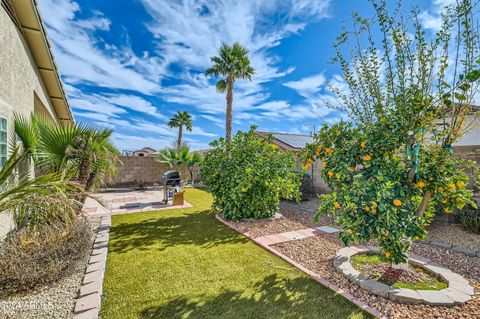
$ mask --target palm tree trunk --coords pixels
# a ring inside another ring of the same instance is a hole
[[[180,149],[182,146],[182,141],[183,127],[181,124],[179,127],[178,137],[177,144],[178,149]]]
[[[91,163],[89,158],[83,158],[81,162],[79,172],[78,178],[78,182],[83,188],[84,193],[86,190],[86,184],[90,173]],[[82,205],[85,201],[86,195],[82,192],[79,197],[78,199]]]
[[[229,143],[231,142],[232,129],[233,97],[233,85],[234,79],[232,75],[228,75],[227,78],[227,87],[226,102],[227,106],[226,111],[226,142]]]
[[[85,185],[85,191],[90,191],[93,186],[95,181],[98,174],[98,169],[94,169],[89,175]]]

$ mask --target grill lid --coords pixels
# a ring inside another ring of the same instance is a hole
[[[180,175],[178,171],[174,170],[169,170],[171,171],[167,171],[163,174],[163,178],[168,180],[171,179],[179,179],[180,177]]]

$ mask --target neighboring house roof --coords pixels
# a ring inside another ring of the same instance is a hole
[[[22,33],[33,57],[34,61],[38,68],[39,73],[44,83],[53,106],[60,122],[64,124],[74,122],[74,118],[65,93],[47,36],[37,5],[37,0],[0,0],[14,20]]]
[[[268,132],[256,131],[256,134],[263,137],[267,137],[270,133],[274,139],[272,143],[278,146],[282,149],[287,150],[295,150],[297,151],[304,148],[308,144],[313,143],[313,137],[309,135],[299,134],[282,133],[274,132]]]
[[[156,150],[152,148],[148,147],[144,147],[144,148],[134,151],[135,152],[155,152]]]

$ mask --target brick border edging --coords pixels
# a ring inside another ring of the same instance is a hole
[[[363,310],[369,313],[375,317],[382,319],[386,319],[387,317],[377,310],[360,300],[356,298],[352,295],[310,270],[303,266],[284,254],[269,246],[262,243],[256,241],[254,237],[247,232],[238,230],[234,225],[234,224],[221,218],[218,214],[215,214],[216,219],[225,225],[237,232],[243,235],[251,240],[257,245],[263,248],[273,254],[279,257],[290,264],[309,276],[314,280],[326,287],[342,296],[359,307]]]
[[[101,300],[103,293],[103,282],[107,257],[109,236],[111,224],[111,215],[106,215],[101,217],[100,224],[96,230],[97,232],[96,238],[93,245],[92,250],[85,273],[82,279],[82,282],[74,308],[74,319],[98,319],[101,305]]]
[[[469,256],[476,257],[480,257],[480,249],[478,250],[473,249],[456,245],[441,241],[433,240],[419,240],[418,243],[429,245],[436,247],[442,248],[455,252],[464,254]]]

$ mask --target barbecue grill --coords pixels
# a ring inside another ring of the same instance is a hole
[[[175,170],[169,170],[171,171],[166,171],[163,175],[160,182],[164,189],[164,203],[167,204],[168,202],[168,190],[176,186],[180,186],[181,180],[179,172]]]

